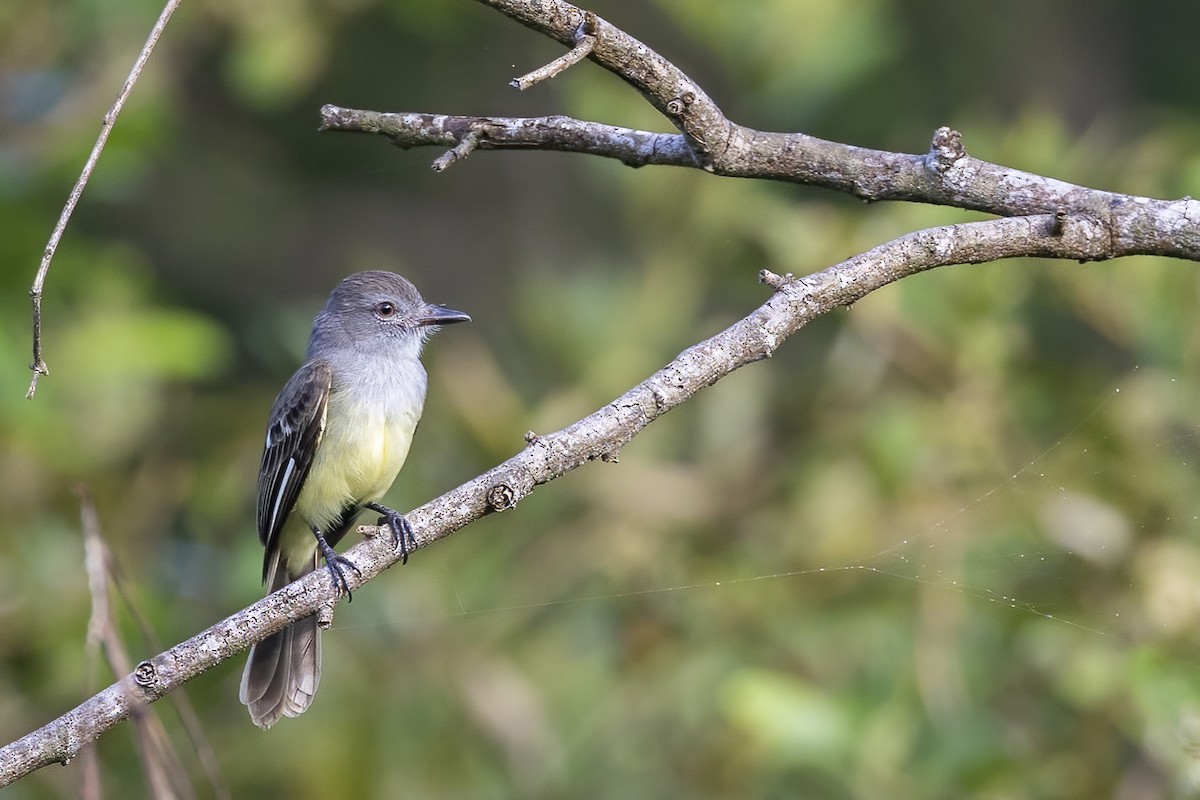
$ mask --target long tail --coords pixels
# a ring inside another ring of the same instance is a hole
[[[251,648],[241,683],[239,699],[248,709],[254,724],[263,729],[269,728],[283,716],[294,717],[305,711],[311,703],[319,684],[321,675],[321,653],[320,632],[315,615],[298,621],[269,637]],[[314,561],[309,561],[294,575],[288,565],[280,564],[278,550],[269,572],[269,591],[273,592],[314,568]]]

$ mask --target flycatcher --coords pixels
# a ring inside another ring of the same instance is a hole
[[[265,551],[263,579],[271,592],[316,569],[322,557],[335,585],[350,594],[342,565],[354,566],[334,550],[363,508],[380,512],[405,560],[414,538],[401,514],[379,503],[405,461],[424,403],[428,379],[419,358],[423,344],[438,326],[471,320],[465,313],[426,303],[411,282],[391,272],[369,271],[348,276],[336,287],[314,322],[305,363],[286,384],[271,409],[258,481],[257,526]],[[321,676],[320,633],[315,615],[298,621],[251,648],[240,689],[240,701],[248,707],[253,723],[266,730],[283,716],[296,717],[310,706]]]

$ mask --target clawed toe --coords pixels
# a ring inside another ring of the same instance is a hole
[[[352,602],[352,594],[342,565],[348,567],[361,577],[361,571],[353,562],[336,552],[319,532],[315,531],[319,547],[334,586],[340,592],[345,592],[348,602]]]
[[[391,529],[393,548],[401,552],[401,564],[407,564],[409,554],[416,549],[417,544],[413,530],[405,517],[393,509],[377,504],[372,503],[365,506],[381,514],[378,524],[381,526],[385,524]]]

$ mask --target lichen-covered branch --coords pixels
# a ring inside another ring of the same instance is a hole
[[[613,460],[625,444],[656,419],[742,366],[770,356],[785,339],[817,316],[855,302],[879,287],[918,272],[943,265],[986,262],[1025,254],[1093,261],[1112,254],[1099,226],[1090,220],[1043,215],[1007,218],[935,228],[910,234],[802,279],[763,272],[760,279],[775,291],[763,305],[722,332],[685,350],[656,373],[600,409],[556,433],[527,436],[525,449],[496,467],[408,514],[419,548],[455,532],[487,514],[513,508],[535,489],[592,460]],[[72,760],[83,748],[139,708],[154,701],[297,619],[318,613],[325,614],[339,598],[325,571],[318,570],[166,651],[141,662],[132,673],[44,727],[0,749],[0,788],[45,765]],[[353,591],[401,560],[379,528],[363,527],[368,538],[346,553],[359,569],[345,574]]]
[[[1190,198],[1168,201],[1097,190],[983,161],[968,155],[957,132],[940,127],[928,154],[894,153],[823,140],[806,134],[760,131],[731,122],[708,95],[680,69],[635,38],[601,18],[561,0],[477,0],[574,49],[584,26],[595,40],[586,57],[630,83],[678,132],[673,134],[638,131],[560,116],[533,118],[478,117],[354,110],[327,104],[322,110],[322,129],[382,134],[403,148],[439,144],[453,149],[469,135],[473,139],[470,150],[529,148],[576,152],[613,158],[632,166],[663,165],[700,168],[721,176],[775,180],[825,187],[871,201],[902,200],[958,207],[1003,216],[1062,213],[1091,219],[1102,227],[1101,237],[1111,241],[1104,257],[1121,254],[1155,254],[1200,261],[1200,204]],[[442,168],[466,154],[459,151],[454,158],[438,160]]]
[[[613,158],[634,167],[652,164],[696,167],[701,165],[694,152],[679,134],[657,133],[582,121],[564,116],[527,118],[475,117],[417,113],[394,113],[349,109],[327,104],[321,110],[321,130],[366,132],[386,135],[397,145],[405,149],[423,146],[443,146],[451,148],[447,155],[465,141],[471,141],[471,149],[534,149],[573,152]],[[438,172],[466,153],[442,163],[434,162]]]

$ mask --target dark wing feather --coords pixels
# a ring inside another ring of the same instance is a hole
[[[322,361],[313,361],[306,364],[292,376],[279,395],[271,412],[259,475],[257,523],[261,542],[265,545],[264,580],[282,528],[292,510],[310,469],[324,432],[331,382],[330,368]]]

